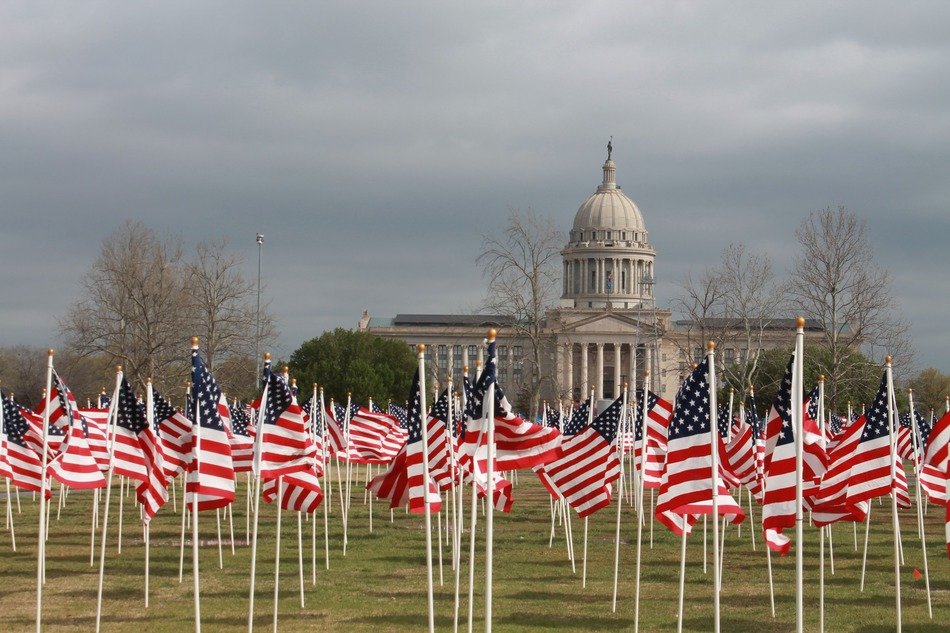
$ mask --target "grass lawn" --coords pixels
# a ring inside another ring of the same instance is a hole
[[[369,506],[364,504],[361,485],[354,485],[347,554],[343,557],[339,494],[334,485],[330,517],[330,571],[324,567],[322,509],[317,512],[317,579],[312,584],[311,524],[304,521],[305,607],[300,608],[296,514],[284,512],[282,524],[279,629],[287,631],[388,631],[425,630],[426,594],[423,518],[396,511],[393,522],[383,504],[374,504],[373,530],[369,531]],[[611,603],[616,505],[590,519],[587,588],[581,586],[583,520],[573,519],[577,572],[572,574],[560,526],[553,549],[548,546],[550,520],[548,496],[530,471],[522,471],[515,487],[515,504],[510,515],[495,514],[493,623],[495,631],[632,631],[636,526],[630,505],[624,506],[621,539],[621,576],[617,613],[611,613]],[[186,541],[184,582],[178,580],[180,517],[169,502],[151,524],[151,604],[144,608],[144,541],[133,497],[126,498],[122,554],[117,552],[116,484],[109,526],[102,628],[107,631],[186,631],[194,628],[190,538]],[[873,505],[865,592],[860,592],[861,551],[856,551],[851,523],[835,526],[835,575],[826,570],[826,631],[885,632],[896,628],[890,504]],[[53,498],[43,610],[45,631],[92,631],[95,619],[99,552],[90,567],[91,493],[73,490],[56,520],[58,493]],[[747,520],[740,533],[731,525],[726,532],[721,610],[723,631],[794,631],[794,555],[773,558],[776,617],[771,618],[767,569],[756,508],[756,552],[752,548]],[[251,547],[245,545],[245,480],[242,474],[234,511],[236,554],[231,554],[225,521],[223,569],[219,569],[214,512],[200,514],[200,569],[202,630],[231,632],[246,627]],[[901,512],[905,561],[901,573],[904,631],[950,631],[950,568],[943,539],[943,510],[932,505],[926,518],[934,619],[928,619],[924,581],[912,578],[915,567],[924,570],[914,511]],[[8,530],[0,533],[0,630],[29,631],[35,627],[37,504],[28,493],[20,493],[22,513],[14,513],[18,551],[12,551]],[[648,544],[650,525],[646,523],[642,563],[641,631],[676,630],[680,540],[655,523],[652,550]],[[703,573],[702,524],[688,542],[684,631],[712,630],[712,565]],[[273,615],[276,510],[262,502],[254,627],[268,631]],[[818,630],[818,532],[805,530],[806,630]],[[436,629],[452,629],[454,585],[448,546],[445,542],[444,586],[435,570]],[[476,561],[475,630],[483,630],[484,563],[483,520],[480,515]],[[465,525],[460,629],[466,631],[468,532]]]

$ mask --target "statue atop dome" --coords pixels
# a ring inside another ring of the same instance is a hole
[[[611,160],[612,148],[612,135],[611,135],[607,145],[607,161]]]

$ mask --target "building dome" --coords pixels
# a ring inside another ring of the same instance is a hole
[[[563,278],[562,307],[575,308],[601,308],[609,306],[615,309],[639,310],[653,304],[653,266],[656,253],[649,241],[642,214],[636,204],[617,186],[615,178],[616,167],[610,155],[612,144],[608,144],[608,155],[603,167],[603,180],[594,193],[584,201],[576,213],[567,246],[561,251],[563,259]]]
[[[573,231],[596,230],[600,229],[641,233],[645,231],[643,216],[636,205],[617,185],[615,179],[615,163],[609,158],[603,165],[604,176],[602,184],[597,189],[579,208],[575,216],[573,227]]]

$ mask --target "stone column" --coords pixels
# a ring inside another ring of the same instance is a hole
[[[613,381],[615,386],[613,393],[615,398],[619,397],[622,389],[621,378],[621,344],[618,342],[614,342],[614,376]]]
[[[566,343],[564,347],[566,354],[566,381],[565,385],[568,396],[569,399],[573,399],[573,343]]]
[[[447,377],[450,377],[454,382],[455,378],[454,370],[455,372],[454,355],[454,345],[450,344],[447,347],[448,364],[447,373]]]
[[[637,386],[637,359],[636,361],[637,348],[634,344],[627,345],[629,349],[628,364],[628,381],[632,389],[632,394],[635,393]]]
[[[586,399],[590,389],[589,374],[589,349],[588,351],[589,344],[585,342],[581,344],[581,353],[580,357],[581,369],[580,379],[581,383],[581,400]]]
[[[604,343],[600,342],[596,343],[597,353],[596,357],[597,363],[597,373],[594,384],[596,385],[595,396],[598,400],[603,399],[604,367]]]
[[[650,376],[648,380],[645,380],[645,388],[656,392],[653,386],[655,381],[654,370],[652,364],[652,345],[647,345],[645,351],[645,371],[650,371]]]

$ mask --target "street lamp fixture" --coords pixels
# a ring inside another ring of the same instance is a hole
[[[255,379],[255,388],[259,385],[261,369],[261,355],[260,351],[261,335],[261,325],[260,321],[261,313],[261,298],[262,278],[261,274],[262,268],[262,250],[265,236],[261,233],[256,233],[256,242],[259,248],[257,287],[256,335],[255,360],[256,360]]]

